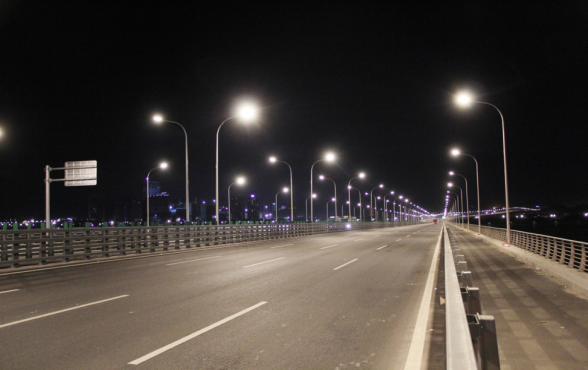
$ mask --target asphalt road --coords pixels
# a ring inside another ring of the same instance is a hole
[[[293,238],[208,250],[201,250],[105,263],[0,276],[0,369],[4,369],[400,369],[404,367],[441,225],[424,224],[411,226]]]

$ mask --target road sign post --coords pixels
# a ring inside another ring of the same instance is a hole
[[[50,212],[50,182],[63,181],[66,187],[75,186],[93,186],[97,184],[97,161],[93,160],[89,161],[76,161],[66,162],[64,167],[58,168],[52,168],[46,164],[45,169],[45,198],[46,196],[45,224],[47,229],[51,229]],[[50,179],[50,172],[55,170],[65,170],[65,179]]]

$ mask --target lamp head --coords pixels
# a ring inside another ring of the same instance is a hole
[[[161,169],[166,169],[168,166],[169,165],[165,162],[161,162],[159,166]]]
[[[452,176],[455,174],[453,171],[449,171],[449,175]]]
[[[312,198],[317,198],[317,194],[312,194]]]
[[[463,107],[467,107],[471,105],[473,101],[473,98],[471,94],[467,92],[459,92],[455,97],[455,102],[458,106]]]
[[[245,123],[250,123],[257,119],[259,114],[259,110],[257,106],[250,102],[244,102],[237,105],[236,116],[240,119]]]
[[[448,187],[452,187],[454,185],[450,182],[446,185],[448,185]]]
[[[453,156],[457,156],[461,154],[460,150],[458,149],[452,149],[451,151],[451,155]]]
[[[359,173],[358,177],[361,179],[365,178],[365,173],[361,172],[362,173]]]
[[[152,119],[154,123],[159,123],[163,122],[163,117],[161,115],[157,114],[153,116]]]
[[[275,163],[277,161],[276,157],[272,157],[274,156],[270,157],[269,158],[269,162],[271,163]]]
[[[348,185],[348,189],[352,189],[352,186],[350,185]]]
[[[402,194],[400,197],[399,195],[399,199],[403,199],[403,198]]]
[[[325,155],[325,159],[327,162],[331,162],[335,161],[336,158],[334,154],[330,152]]]
[[[406,200],[405,198],[405,202],[408,203],[409,201],[408,197]]]
[[[326,179],[325,178],[323,175],[319,175],[319,179],[322,180]]]
[[[285,193],[288,193],[289,192],[289,188],[287,187],[285,187],[281,190]]]
[[[335,200],[335,198],[330,199],[334,202]]]
[[[391,191],[390,194],[393,195],[396,193],[393,191]]]
[[[244,177],[239,177],[239,179],[238,177],[236,181],[237,183],[237,184],[241,185],[245,183],[245,181],[246,181]]]
[[[383,188],[384,186],[385,185],[381,184],[380,183],[379,188]]]

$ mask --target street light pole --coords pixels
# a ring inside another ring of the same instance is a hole
[[[314,162],[311,167],[310,180],[310,193],[312,198],[313,190],[313,169],[315,164],[321,161],[325,161],[332,162],[335,158],[334,154],[330,153],[327,153],[325,157]],[[310,211],[311,219],[311,223],[314,223],[313,210],[313,201],[311,197],[310,199],[310,207],[311,213]]]
[[[451,171],[448,173],[452,176],[459,176],[463,178],[465,182],[466,188],[466,204],[467,210],[466,208],[467,226],[468,230],[470,230],[469,213],[469,200],[468,187],[468,183],[466,177],[462,175],[456,173],[452,171]]]
[[[453,156],[462,155],[468,156],[472,158],[475,162],[476,168],[476,175],[477,193],[478,215],[478,235],[482,234],[481,233],[481,209],[480,204],[479,183],[479,175],[478,162],[475,157],[469,154],[463,153],[462,153],[457,149],[453,149],[451,153],[452,153]]]
[[[329,178],[327,178],[322,175],[320,175],[319,178],[321,180],[329,180],[333,183],[334,187],[334,193],[335,211],[335,221],[337,221],[337,194],[336,185],[335,181]]]
[[[306,220],[308,223],[308,201],[310,198],[311,197],[307,198],[306,199],[305,203],[306,207]],[[312,194],[312,198],[316,198],[316,194]]]
[[[498,108],[498,107],[488,102],[476,101],[470,96],[466,94],[462,93],[456,97],[456,101],[462,106],[466,106],[472,103],[484,104],[493,107],[499,114],[501,119],[502,129],[503,153],[504,168],[505,188],[506,217],[506,232],[507,242],[509,245],[511,241],[510,224],[509,201],[508,184],[507,163],[506,148],[505,129],[504,118],[502,112]]]
[[[269,158],[270,163],[273,163],[278,162],[286,164],[289,168],[290,172],[290,200],[291,216],[291,220],[289,221],[293,222],[294,221],[293,200],[293,180],[292,169],[290,165],[286,162],[277,160],[274,156]]]
[[[350,196],[351,190],[352,189],[351,184],[352,180],[358,178],[362,179],[365,178],[365,174],[362,172],[363,173],[359,173],[358,176],[351,178],[348,183],[348,191],[349,211],[349,220],[351,223],[351,200]],[[361,202],[361,192],[360,194],[360,204]],[[360,221],[361,219],[361,213],[360,215]]]
[[[147,219],[146,221],[147,225],[145,226],[149,227],[150,225],[149,201],[149,179],[150,173],[154,170],[159,168],[164,169],[168,167],[167,163],[163,162],[159,165],[159,166],[152,169],[148,172],[146,179],[146,196],[147,194],[146,203]]]
[[[373,204],[373,190],[379,188],[383,188],[384,186],[385,185],[381,184],[378,186],[373,188],[370,192],[370,201],[371,209],[374,209]],[[377,210],[375,210],[376,222],[377,220]],[[371,211],[370,213],[370,222],[371,220]]]
[[[186,189],[185,192],[186,220],[186,224],[189,224],[190,220],[190,212],[189,189],[189,176],[188,171],[189,173],[188,158],[188,136],[186,131],[183,125],[175,121],[168,120],[162,119],[164,118],[160,115],[153,116],[153,121],[156,123],[167,122],[176,124],[181,127],[185,135],[185,184]]]

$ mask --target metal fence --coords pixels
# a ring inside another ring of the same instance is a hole
[[[34,265],[42,265],[53,262],[67,262],[75,260],[85,260],[118,256],[224,245],[229,244],[313,235],[336,232],[412,225],[416,222],[360,222],[356,223],[333,223],[269,224],[215,225],[158,226],[150,227],[139,226],[133,227],[85,228],[38,230],[0,230],[0,269]]]
[[[511,229],[511,244],[514,246],[544,257],[566,266],[577,269],[583,272],[588,272],[587,263],[588,247],[588,243],[584,242],[558,238],[550,236],[519,231]],[[506,242],[506,229],[482,226],[481,233],[494,239]],[[470,225],[470,230],[477,232],[479,227],[476,225]],[[453,225],[461,227],[460,223],[453,223]],[[467,224],[463,227],[467,230]]]

